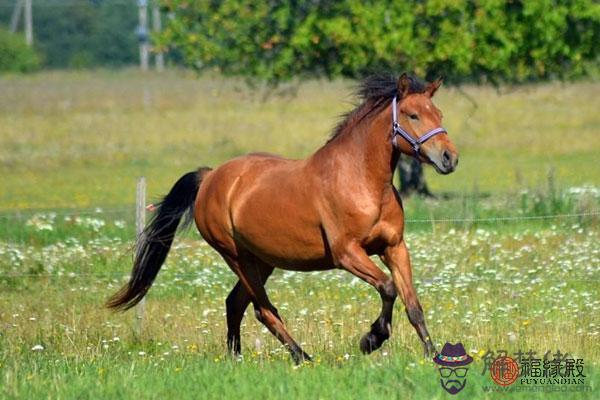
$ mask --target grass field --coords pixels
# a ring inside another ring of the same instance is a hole
[[[26,77],[5,77],[0,80],[0,194],[0,209],[31,207],[86,207],[129,204],[133,202],[135,178],[143,174],[149,178],[149,193],[162,193],[182,174],[200,165],[215,166],[234,156],[251,151],[269,151],[293,158],[308,156],[324,143],[340,114],[353,108],[352,82],[312,81],[299,86],[295,97],[272,95],[265,100],[265,91],[248,90],[241,82],[210,77],[199,80],[188,74],[144,75],[132,71],[116,74],[112,72],[47,73]],[[443,88],[436,96],[436,102],[445,115],[444,123],[461,153],[460,168],[451,176],[438,176],[431,169],[426,172],[435,191],[500,193],[535,187],[544,182],[551,169],[559,186],[573,186],[600,183],[600,140],[597,133],[600,122],[600,83],[585,82],[566,85],[558,83],[499,89],[488,87]]]
[[[243,361],[225,357],[224,299],[236,280],[220,258],[192,231],[180,237],[148,297],[141,335],[135,334],[133,313],[113,314],[101,305],[125,280],[130,269],[136,176],[148,177],[150,198],[164,193],[181,174],[200,165],[217,165],[232,156],[254,150],[265,150],[293,157],[305,157],[324,142],[339,113],[351,108],[351,82],[309,82],[294,88],[297,96],[247,89],[242,83],[217,77],[197,79],[185,73],[151,74],[102,72],[53,73],[0,78],[0,398],[402,398],[450,398],[442,389],[433,362],[423,359],[420,345],[400,303],[396,305],[392,339],[370,357],[359,354],[358,342],[380,310],[378,295],[368,286],[341,271],[305,274],[276,271],[267,286],[270,294],[291,332],[314,358],[314,363],[294,368],[285,350],[248,312],[242,326]],[[445,123],[462,153],[458,172],[445,178],[426,172],[433,191],[442,195],[434,200],[407,199],[407,238],[414,265],[415,282],[436,347],[460,340],[475,359],[468,373],[468,386],[455,398],[501,398],[506,393],[486,393],[486,387],[498,388],[484,369],[482,358],[487,350],[535,350],[540,358],[548,350],[565,352],[584,361],[588,392],[553,393],[555,397],[597,398],[600,381],[600,232],[597,213],[600,208],[600,113],[599,82],[563,85],[558,83],[512,88],[467,87],[441,90],[437,101],[445,116]],[[510,393],[510,398],[548,397],[547,393]],[[493,220],[507,216],[526,219]]]

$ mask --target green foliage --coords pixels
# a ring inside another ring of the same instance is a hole
[[[40,59],[36,51],[26,44],[24,39],[21,35],[13,34],[3,29],[0,29],[0,72],[8,71],[11,72],[28,72],[37,69],[40,63]]]
[[[78,68],[88,66],[92,63],[93,57],[87,44],[87,39],[91,32],[93,17],[93,7],[84,1],[75,2],[68,7],[61,6],[58,2],[52,0],[33,6],[35,46],[44,54],[46,66],[55,67],[74,67]]]
[[[138,41],[135,35],[135,31],[138,21],[136,2],[126,2],[114,0],[104,0],[97,9],[97,14],[98,12],[90,40],[90,46],[94,52],[96,63],[102,65],[117,66],[121,65],[134,64],[138,62]]]
[[[44,66],[55,68],[87,68],[97,66],[117,66],[136,63],[138,55],[138,44],[135,32],[138,21],[136,0],[45,0],[33,2],[33,21],[34,45],[43,54]],[[15,3],[13,0],[0,0],[0,23],[8,24]],[[21,21],[19,29],[23,29]]]
[[[46,56],[48,67],[72,67],[81,68],[101,65],[106,66],[116,66],[135,62],[137,55],[137,40],[134,33],[137,22],[136,5],[134,1],[127,3],[116,0],[106,0],[93,2],[88,0],[76,0],[68,4],[55,0],[48,0],[34,7],[36,43]]]
[[[379,70],[411,70],[420,75],[433,76],[442,75],[454,81],[472,80],[525,81],[557,77],[568,78],[585,75],[598,66],[600,54],[600,4],[593,0],[541,1],[464,0],[442,1],[345,0],[341,1],[311,0],[288,2],[268,2],[263,0],[239,1],[162,0],[165,8],[173,16],[163,34],[155,39],[162,48],[175,48],[182,52],[186,63],[200,69],[216,68],[226,73],[255,77],[274,82],[300,75],[314,75],[358,77]]]

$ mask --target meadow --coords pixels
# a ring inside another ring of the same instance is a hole
[[[294,83],[274,91],[215,76],[196,77],[186,72],[151,73],[98,71],[92,72],[53,72],[0,78],[0,398],[383,398],[446,398],[433,362],[423,359],[421,346],[400,302],[396,304],[392,337],[376,354],[361,356],[357,343],[379,312],[379,296],[367,285],[341,271],[298,273],[276,270],[266,287],[291,332],[315,361],[296,368],[285,350],[248,311],[242,325],[243,359],[233,360],[226,356],[224,302],[236,279],[214,251],[192,231],[181,234],[147,299],[143,321],[136,321],[133,313],[111,313],[102,304],[128,277],[134,236],[135,183],[138,176],[147,176],[150,200],[164,194],[179,176],[201,164],[214,166],[234,156],[258,149],[303,158],[324,143],[339,114],[353,107],[352,81]],[[485,387],[495,387],[482,360],[488,350],[536,351],[538,357],[559,350],[584,360],[588,392],[561,393],[575,398],[595,398],[600,380],[600,257],[598,215],[600,207],[600,113],[599,83],[579,82],[493,88],[469,86],[439,90],[436,101],[445,114],[445,124],[462,154],[458,170],[448,177],[426,171],[435,199],[406,198],[407,234],[417,288],[434,342],[439,350],[445,342],[461,341],[475,360],[468,373],[468,384],[456,398],[505,398],[505,393],[487,393]],[[546,393],[510,393],[517,398],[547,397]]]

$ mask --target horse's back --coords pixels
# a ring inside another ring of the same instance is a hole
[[[204,178],[197,195],[195,207],[196,211],[196,222],[203,236],[209,229],[201,229],[204,227],[208,228],[206,221],[208,215],[214,216],[212,219],[224,221],[228,219],[229,215],[227,211],[231,202],[231,198],[240,180],[247,180],[248,171],[251,171],[253,176],[265,169],[268,165],[277,164],[287,161],[281,157],[266,153],[252,153],[244,156],[237,157],[226,162],[206,175]]]

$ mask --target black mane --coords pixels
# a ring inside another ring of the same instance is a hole
[[[360,100],[360,104],[356,108],[349,112],[342,115],[340,123],[336,127],[327,142],[328,143],[337,137],[347,128],[355,125],[367,117],[374,111],[391,101],[393,97],[398,95],[398,78],[389,74],[374,75],[367,78],[360,83],[355,90],[355,95]],[[426,88],[426,84],[419,79],[413,76],[409,76],[409,89],[408,94],[419,93],[423,93]]]

